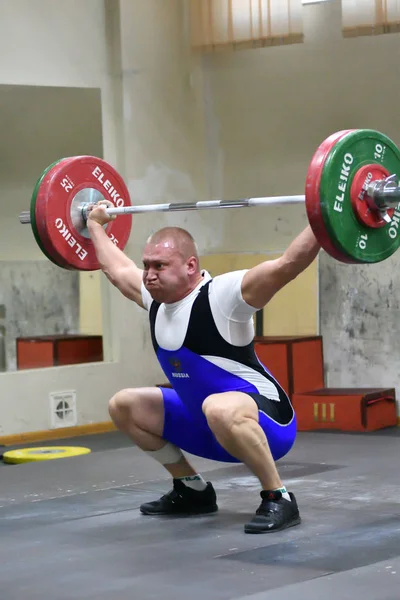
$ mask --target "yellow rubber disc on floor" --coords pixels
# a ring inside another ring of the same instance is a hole
[[[45,447],[35,447],[8,451],[3,454],[3,459],[5,463],[12,464],[19,464],[24,463],[58,459],[72,457],[87,454],[91,452],[90,448],[82,447],[54,446],[49,446]]]

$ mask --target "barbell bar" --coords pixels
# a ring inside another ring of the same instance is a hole
[[[243,208],[250,207],[305,203],[305,195],[294,195],[292,196],[280,196],[240,199],[242,200],[219,200],[203,201],[183,203],[168,203],[145,205],[128,206],[107,208],[106,213],[110,216],[115,215],[140,214],[154,212],[174,212],[199,210],[222,209]],[[30,216],[30,211],[23,211],[20,215],[20,221],[23,225],[31,223]],[[88,216],[89,203],[83,203],[77,210],[81,210],[84,221],[86,221]],[[100,200],[105,200],[103,196]]]
[[[289,196],[279,196],[247,198],[238,200],[220,200],[202,201],[183,203],[163,203],[159,204],[130,206],[107,208],[106,213],[110,216],[114,215],[135,214],[141,214],[153,212],[173,212],[199,210],[243,208],[262,206],[267,206],[304,203],[306,199],[306,195],[291,195]],[[388,187],[386,183],[391,183],[399,180],[395,174],[383,180],[375,181],[367,187],[366,195],[370,201],[371,210],[375,210],[382,213],[383,218],[388,208],[395,207],[400,203],[400,186]],[[22,211],[19,218],[21,224],[31,224],[30,211]],[[88,213],[89,203],[83,203],[79,208],[82,212],[83,219],[87,221]],[[106,199],[101,196],[100,200]],[[391,220],[389,216],[387,223]]]
[[[110,201],[114,206],[105,210],[109,215],[124,216],[113,220],[106,225],[106,232],[114,243],[123,250],[129,238],[133,214],[275,206],[305,203],[310,224],[320,244],[331,256],[345,263],[374,263],[385,259],[396,251],[400,243],[399,227],[400,219],[400,189],[396,173],[400,173],[400,151],[391,139],[375,130],[344,130],[333,134],[321,143],[311,160],[306,177],[305,194],[288,196],[257,197],[237,200],[217,200],[132,206],[128,191],[122,177],[105,160],[91,156],[80,156],[64,158],[47,167],[36,183],[31,200],[30,210],[20,213],[20,224],[30,223],[37,242],[45,255],[57,265],[68,269],[97,270],[99,266],[87,226],[88,211],[102,199]]]
[[[220,200],[202,201],[183,203],[167,203],[118,207],[106,207],[107,216],[133,214],[140,214],[156,212],[174,212],[200,210],[225,209],[254,207],[263,206],[275,206],[299,204],[300,203],[304,204],[306,199],[306,195],[294,195],[290,196],[255,197],[237,200]],[[375,181],[366,191],[366,196],[369,200],[371,209],[381,213],[382,218],[389,222],[392,220],[387,214],[387,209],[398,205],[400,201],[400,187],[393,188],[385,186],[388,181],[393,181],[393,177],[397,180],[397,176],[389,176],[387,179]],[[84,203],[78,207],[78,212],[81,211],[83,220],[87,221],[90,203]],[[19,218],[21,224],[31,224],[30,211],[22,211]],[[101,196],[98,200],[105,200]]]

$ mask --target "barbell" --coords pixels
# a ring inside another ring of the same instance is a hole
[[[301,195],[206,201],[132,206],[128,190],[123,179],[114,168],[102,159],[92,156],[77,156],[60,159],[46,168],[37,181],[32,196],[29,210],[20,214],[20,223],[30,223],[34,237],[42,251],[54,264],[67,269],[96,270],[100,268],[87,226],[88,207],[104,199],[111,201],[113,207],[107,209],[107,214],[119,216],[108,223],[105,229],[111,240],[122,250],[128,241],[132,225],[132,215],[141,213],[240,208],[304,203],[310,224],[321,247],[334,258],[345,263],[373,263],[381,261],[392,255],[400,246],[400,189],[397,174],[400,170],[400,151],[394,142],[385,135],[370,129],[355,129],[336,132],[321,143],[314,154],[308,168],[305,186],[305,194]]]

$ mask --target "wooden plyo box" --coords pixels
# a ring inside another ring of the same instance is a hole
[[[324,375],[323,352],[322,336],[284,336],[280,337],[255,337],[255,351],[260,361],[271,373],[291,398],[294,393],[324,387]]]
[[[320,430],[327,429],[345,431],[358,431],[363,432],[376,430],[397,425],[397,417],[395,389],[391,388],[324,388],[301,393],[295,393],[292,398],[293,407],[296,413],[298,431]]]
[[[16,342],[17,348],[17,369],[30,369],[101,361],[103,360],[103,345],[102,336],[98,335],[85,335],[65,334],[61,335],[40,336],[21,338],[17,338]]]

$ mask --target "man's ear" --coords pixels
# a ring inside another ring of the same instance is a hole
[[[187,261],[188,274],[192,275],[198,272],[198,260],[195,256],[191,256]]]

